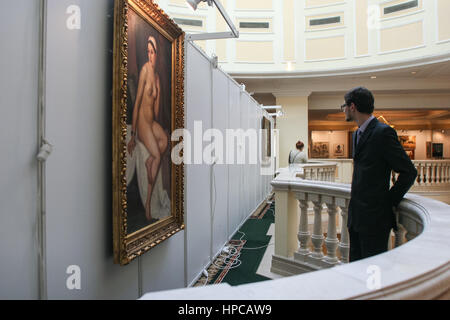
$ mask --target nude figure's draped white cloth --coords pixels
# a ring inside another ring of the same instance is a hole
[[[134,172],[137,171],[138,186],[142,203],[145,208],[146,198],[147,200],[148,180],[147,169],[145,163],[149,156],[149,153],[143,143],[136,139],[136,147],[131,157],[127,151],[127,170],[126,174],[127,178],[127,185],[129,185],[134,176]],[[162,175],[162,170],[159,170],[153,190],[151,201],[151,214],[153,218],[158,219],[164,218],[170,216],[171,212],[170,207],[170,200],[167,191],[163,188]],[[127,145],[131,138],[131,127],[129,124],[127,131]]]

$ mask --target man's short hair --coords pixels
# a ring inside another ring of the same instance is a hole
[[[356,87],[345,94],[345,101],[348,106],[353,102],[355,105],[357,110],[362,113],[369,114],[373,113],[374,109],[374,98],[372,93],[367,88],[361,87]]]

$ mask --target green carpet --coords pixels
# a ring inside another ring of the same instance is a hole
[[[262,210],[259,216],[249,218],[240,229],[232,238],[230,243],[233,247],[230,253],[229,258],[222,268],[208,283],[213,284],[224,282],[233,285],[237,285],[261,281],[270,280],[269,278],[255,274],[272,237],[266,235],[271,224],[274,223],[274,211],[275,213],[274,202],[269,207],[269,205]]]

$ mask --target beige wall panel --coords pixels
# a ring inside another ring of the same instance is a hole
[[[263,41],[259,42],[251,41],[236,41],[236,61],[241,62],[273,62],[274,55],[272,50],[274,50],[272,41]]]
[[[284,61],[293,61],[296,59],[295,54],[295,25],[294,0],[283,0],[283,26],[284,54]]]
[[[198,40],[194,42],[197,46],[199,46],[205,53],[206,51],[206,41],[204,40]]]
[[[185,0],[169,0],[169,3],[172,4],[178,5],[187,6],[187,4]]]
[[[217,40],[215,41],[216,45],[216,54],[218,57],[220,62],[221,61],[227,61],[227,40],[223,39],[221,40]],[[229,31],[228,25],[226,23],[224,19],[218,10],[216,10],[216,32],[222,32]],[[226,7],[227,9],[227,0],[222,0],[221,2],[225,9]]]
[[[367,24],[367,12],[368,6],[366,0],[362,1],[355,1],[355,27],[354,25],[356,36],[356,55],[358,56],[365,55],[369,53],[369,45],[368,32],[369,32]]]
[[[423,45],[424,41],[423,26],[422,20],[418,22],[414,23],[396,27],[387,29],[382,29],[380,32],[380,52],[387,52],[391,51],[411,48]]]
[[[339,3],[345,2],[341,0],[306,0],[305,2],[305,6],[306,8],[311,7],[319,6],[323,6]]]
[[[450,9],[450,1],[448,0],[438,0],[438,18],[437,16],[438,22],[438,41],[441,41],[450,39],[450,21],[449,17]]]
[[[306,40],[306,60],[321,60],[326,59],[341,58],[345,57],[345,36],[337,36],[339,37],[328,38],[310,39]]]
[[[260,9],[269,10],[273,9],[273,1],[271,0],[236,0],[236,9],[241,10],[245,10]],[[277,1],[281,1],[279,0],[274,0]]]
[[[386,18],[400,16],[417,11],[421,10],[423,8],[422,1],[423,0],[419,0],[418,5],[417,7],[412,8],[391,13],[387,14],[384,14],[384,8],[389,7],[403,3],[408,2],[410,2],[406,0],[395,0],[397,1],[392,1],[380,6],[381,14],[381,18]]]

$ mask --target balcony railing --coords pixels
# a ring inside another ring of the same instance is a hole
[[[418,175],[413,187],[420,187],[439,186],[450,185],[450,160],[413,160],[416,170],[417,168]],[[396,181],[398,174],[392,172],[392,183]]]
[[[292,164],[287,168],[283,168],[278,171],[281,173],[289,170],[292,172],[294,172],[296,177],[307,180],[325,181],[334,182],[336,174],[337,167],[337,163],[333,162],[315,161],[308,161],[307,163],[301,164]]]
[[[275,233],[275,254],[272,261],[272,272],[288,276],[335,266],[344,263],[348,263],[349,253],[349,234],[346,226],[350,196],[350,186],[346,184],[326,183],[319,181],[308,181],[298,178],[296,171],[292,169],[283,171],[272,183],[275,193],[276,210]],[[390,247],[398,247],[406,241],[415,238],[423,229],[424,223],[409,207],[400,206],[398,214],[399,224],[399,230],[395,232],[393,242]],[[308,212],[313,209],[313,232],[309,232],[310,218]],[[324,215],[328,215],[326,233],[324,233],[322,220]],[[339,231],[337,216],[341,216],[340,230]],[[298,226],[298,232],[294,231],[293,225]],[[338,230],[340,235],[338,240]]]
[[[394,248],[382,254],[348,264],[348,236],[345,229],[348,204],[350,196],[350,185],[323,181],[306,180],[298,176],[298,169],[283,169],[272,182],[276,197],[275,230],[275,247],[272,262],[273,270],[291,276],[273,280],[236,286],[224,284],[149,293],[141,299],[209,299],[226,300],[249,299],[392,299],[450,299],[450,206],[442,202],[408,193],[398,207],[399,215],[400,232],[396,234]],[[313,229],[311,233],[304,227],[308,225],[307,209],[308,203],[312,204],[314,215]],[[340,240],[337,235],[336,220],[337,214],[343,217]],[[328,217],[327,234],[323,233],[321,220],[324,211]]]

